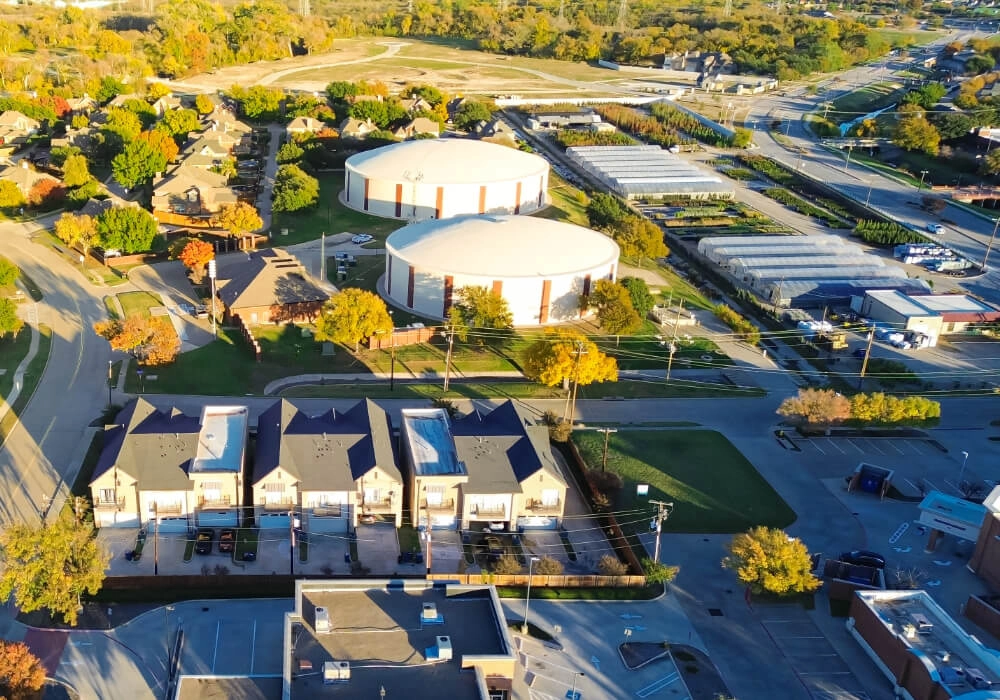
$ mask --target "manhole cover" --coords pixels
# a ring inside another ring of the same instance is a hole
[[[723,616],[723,612],[721,609],[715,608],[709,608],[708,611],[711,617],[712,616]]]

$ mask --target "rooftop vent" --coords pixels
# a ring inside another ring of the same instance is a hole
[[[331,631],[329,612],[325,607],[315,607],[315,629],[316,633],[330,633]]]
[[[439,614],[435,603],[426,602],[422,604],[421,621],[422,624],[443,624],[444,620],[443,616]]]
[[[323,680],[324,684],[331,684],[350,680],[350,664],[346,661],[331,661],[324,663],[323,672]]]
[[[453,653],[452,644],[449,636],[440,635],[436,637],[437,646],[436,644],[438,660],[453,660]]]

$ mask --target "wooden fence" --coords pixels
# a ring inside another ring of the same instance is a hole
[[[391,337],[380,335],[374,335],[369,338],[369,350],[381,350],[428,342],[439,330],[434,327],[425,327],[421,328],[405,328],[395,329]]]
[[[605,575],[551,575],[531,574],[530,579],[532,587],[602,588],[633,588],[646,586],[646,577],[641,575],[603,576]],[[480,574],[428,574],[427,579],[433,581],[452,581],[462,584],[524,587],[528,585],[529,578],[528,574],[515,574],[511,575],[484,573]]]

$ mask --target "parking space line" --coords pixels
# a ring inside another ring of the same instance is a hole
[[[250,666],[250,673],[253,674],[255,657],[255,645],[257,626],[257,621],[258,620],[254,619],[253,626],[251,643]]]
[[[886,454],[874,441],[870,439],[866,439],[865,442],[871,449],[879,454]]]
[[[216,636],[213,650],[212,671],[213,675],[215,672],[219,640],[221,629],[221,620],[217,622],[217,632]]]
[[[866,452],[856,444],[852,439],[848,438],[847,442],[855,448],[859,453],[863,454]]]
[[[834,441],[829,438],[827,438],[827,443],[828,445],[833,447],[837,450],[842,454],[846,454],[846,451],[840,448]]]
[[[923,445],[920,444],[920,441],[909,441],[908,443],[917,453],[922,455],[927,454]]]
[[[902,450],[895,444],[893,440],[887,440],[882,443],[890,447],[900,454],[904,454],[903,450]]]
[[[825,455],[826,453],[817,443],[813,441],[809,441],[809,445],[810,444],[817,449],[820,453]]]
[[[679,672],[675,672],[658,680],[635,693],[636,696],[640,698],[645,698],[659,691],[675,682],[679,679]]]
[[[819,671],[815,672],[798,672],[798,675],[803,676],[816,676],[839,675],[853,675],[853,671]]]

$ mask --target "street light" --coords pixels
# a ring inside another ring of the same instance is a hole
[[[108,373],[107,377],[108,395],[108,408],[110,409],[112,405],[112,389],[113,361],[108,359]]]
[[[869,206],[873,185],[873,181],[870,177],[867,181],[868,189],[865,204],[866,208]]]
[[[922,188],[926,174],[928,174],[929,170],[921,170],[921,175],[920,182],[918,186],[918,192],[922,190]]]
[[[528,634],[528,618],[530,602],[531,581],[532,573],[532,565],[540,560],[539,558],[533,556],[529,558],[528,571],[529,578],[527,587],[524,620],[522,626],[522,634]]]
[[[1000,216],[995,220],[995,224],[989,241],[987,247],[982,264],[983,272],[986,272],[988,259],[992,249],[998,231],[998,227],[1000,227]]]
[[[963,459],[959,477],[959,485],[960,489],[965,470],[967,461],[969,454],[967,451],[962,451]]]
[[[581,672],[574,672],[571,692],[566,696],[568,700],[579,700],[580,695],[577,692],[577,680],[580,678],[585,677],[585,673]]]
[[[165,625],[164,638],[166,654],[166,670],[168,680],[170,676],[170,663],[171,659],[170,646],[170,638],[169,613],[174,611],[176,607],[169,605],[164,606],[164,615]]]

